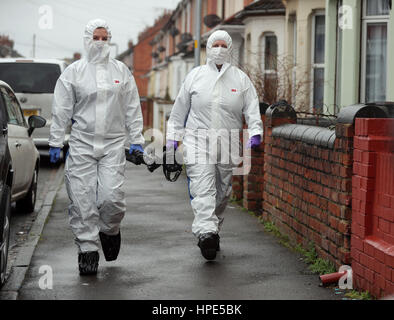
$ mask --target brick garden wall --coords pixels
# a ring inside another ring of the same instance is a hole
[[[276,226],[293,240],[306,246],[312,241],[320,257],[330,260],[337,266],[350,263],[351,182],[352,170],[352,126],[338,125],[335,131],[324,128],[314,128],[295,124],[288,127],[289,135],[279,133],[287,127],[282,124],[279,128],[274,126],[266,126],[266,136],[264,158],[263,219],[273,221]],[[317,144],[316,139],[320,134],[326,143]],[[309,141],[300,139],[301,134],[305,137],[309,135]],[[297,130],[302,133],[292,135]],[[336,131],[338,135],[333,144]],[[331,145],[327,144],[331,137]]]
[[[330,128],[300,124],[296,114],[291,106],[270,106],[262,118],[264,123],[264,142],[259,150],[251,152],[252,171],[246,176],[233,176],[233,196],[238,200],[242,200],[243,207],[261,214],[263,220],[272,222],[293,241],[307,246],[312,241],[319,256],[334,263],[336,267],[353,264],[355,275],[355,286],[360,289],[367,290],[378,296],[392,292],[394,251],[394,159],[392,154],[381,156],[381,173],[393,170],[386,179],[386,183],[376,185],[375,176],[376,157],[370,150],[366,153],[358,148],[368,148],[382,144],[382,137],[365,141],[366,136],[379,134],[365,129],[355,129],[355,123],[370,123],[368,119],[355,119],[373,117],[388,118],[388,112],[384,113],[381,108],[369,106],[357,105],[343,108],[334,127]],[[393,139],[394,119],[376,119],[375,128],[382,135],[385,128],[391,128],[385,134]],[[379,238],[372,249],[371,242],[374,236]],[[383,120],[391,122],[383,127],[379,125]],[[382,248],[382,240],[390,244]],[[373,291],[375,280],[380,283]],[[366,215],[375,207],[374,214]]]

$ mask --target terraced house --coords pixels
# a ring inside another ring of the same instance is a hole
[[[394,101],[394,74],[388,70],[393,70],[394,64],[394,18],[391,0],[326,0],[326,19],[327,23],[326,32],[324,103],[331,112],[350,105],[358,103],[381,101]]]

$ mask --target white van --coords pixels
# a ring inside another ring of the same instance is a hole
[[[37,115],[46,119],[46,123],[45,127],[36,129],[32,135],[35,144],[41,155],[49,155],[49,146],[48,141],[51,122],[51,115],[54,89],[58,78],[67,66],[66,62],[62,60],[52,59],[7,58],[2,58],[0,61],[0,79],[10,85],[13,89],[21,105],[26,120],[30,115]],[[66,149],[68,146],[68,142],[71,125],[71,123],[66,132],[65,143]]]

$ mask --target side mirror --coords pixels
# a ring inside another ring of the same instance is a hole
[[[35,128],[40,128],[45,126],[46,122],[46,121],[43,117],[35,115],[33,115],[28,118],[28,124],[29,126],[28,133],[30,137]]]

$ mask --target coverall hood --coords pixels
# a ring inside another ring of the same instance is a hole
[[[207,41],[207,63],[214,62],[218,64],[217,62],[221,62],[219,61],[215,61],[216,59],[223,60],[223,62],[227,62],[230,63],[230,59],[232,51],[232,39],[231,37],[226,31],[222,30],[217,30],[210,35]],[[227,50],[223,51],[224,48],[220,48],[222,52],[219,53],[214,50],[217,49],[212,47],[215,41],[217,41],[218,40],[222,40],[226,42],[227,46]]]
[[[106,21],[99,19],[95,19],[88,22],[85,29],[84,36],[84,45],[87,55],[87,60],[92,63],[107,63],[109,58],[110,50],[109,44],[112,36],[111,31]],[[94,41],[93,36],[94,30],[98,28],[105,28],[108,33],[108,41]]]

